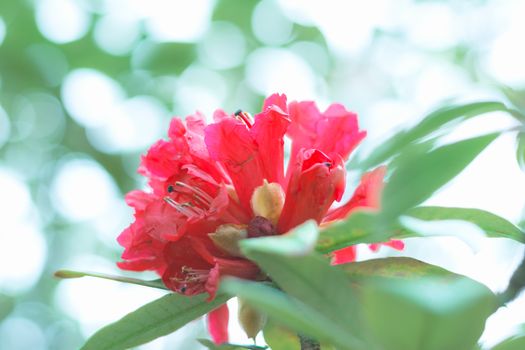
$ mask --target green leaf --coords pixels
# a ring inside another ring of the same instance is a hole
[[[460,122],[472,117],[489,112],[500,111],[510,111],[503,103],[490,101],[488,102],[477,102],[463,105],[449,106],[444,107],[427,115],[422,121],[410,130],[399,132],[384,142],[364,160],[358,163],[358,167],[362,169],[368,169],[376,166],[384,162],[389,159],[409,144],[424,138],[452,121]]]
[[[362,347],[352,347],[352,343],[353,339],[340,324],[329,319],[319,312],[310,306],[305,304],[275,288],[259,282],[248,281],[230,277],[222,280],[221,285],[221,290],[240,297],[257,309],[265,313],[270,317],[294,331],[311,337],[312,338],[335,344],[340,350],[351,350],[362,349]]]
[[[306,255],[314,249],[318,235],[318,230],[316,222],[313,220],[309,220],[297,227],[287,234],[278,236],[272,236],[243,240],[241,246],[248,250],[257,249],[263,251],[287,255]]]
[[[438,266],[422,262],[416,259],[405,257],[389,257],[369,260],[360,262],[355,262],[339,265],[353,281],[363,277],[382,277],[411,280],[427,277],[439,277],[448,278],[452,276],[460,276],[453,274],[449,271]]]
[[[363,243],[385,242],[391,239],[401,239],[411,237],[428,237],[403,226],[397,221],[392,221],[387,225],[383,224],[381,217],[377,214],[369,212],[360,211],[353,214],[346,220],[334,223],[320,232],[316,247],[318,252],[327,253],[352,245]],[[423,206],[410,209],[404,215],[426,221],[460,220],[474,224],[484,231],[487,237],[512,239],[522,243],[525,243],[525,232],[505,219],[494,214],[480,209],[428,206]],[[457,232],[450,232],[450,236],[456,236]]]
[[[77,278],[86,277],[91,277],[105,279],[120,282],[139,285],[160,289],[169,290],[163,283],[161,279],[153,280],[143,280],[139,279],[100,273],[88,272],[84,272],[69,270],[59,270],[54,273],[54,277],[65,279]]]
[[[317,241],[316,250],[322,253],[328,253],[352,245],[364,243],[384,242],[391,238],[413,236],[419,236],[414,232],[409,233],[399,223],[397,218],[416,205],[424,201],[463,170],[472,160],[500,134],[495,133],[461,141],[443,146],[423,154],[417,152],[405,157],[400,157],[397,161],[398,166],[387,183],[383,192],[382,205],[382,211],[378,213],[361,210],[354,213],[346,219],[330,225],[322,230]],[[479,219],[485,227],[491,226],[483,220]],[[508,231],[512,236],[516,236],[516,231]]]
[[[518,134],[517,139],[517,148],[516,155],[518,163],[523,171],[524,169],[525,171],[525,132],[522,132]]]
[[[488,237],[500,237],[512,239],[522,243],[525,242],[525,233],[520,229],[505,219],[487,211],[471,208],[457,208],[449,207],[428,206],[424,207],[417,207],[410,210],[406,213],[409,216],[422,220],[428,221],[451,220],[460,220],[469,222],[474,224],[484,231]],[[403,237],[405,232],[401,231],[397,231],[397,237]]]
[[[222,344],[218,345],[214,344],[211,340],[205,339],[198,339],[196,340],[204,346],[211,350],[247,350],[245,349],[252,350],[264,350],[269,348],[265,346],[247,345],[242,345],[227,343]]]
[[[461,141],[440,147],[425,154],[406,158],[400,162],[399,166],[390,178],[384,189],[382,199],[382,217],[390,220],[394,218],[427,199],[436,191],[457,175],[482,151],[500,134],[494,133]]]
[[[348,344],[358,346],[360,342],[358,334],[360,329],[359,310],[351,285],[344,272],[337,267],[330,265],[327,259],[315,253],[307,256],[297,256],[283,255],[281,250],[277,249],[272,252],[270,247],[264,239],[253,239],[240,242],[243,253],[261,267],[282,290],[321,313],[327,318],[340,325],[347,332]]]
[[[209,302],[206,301],[207,295],[203,294],[191,297],[188,297],[172,293],[143,306],[135,311],[125,316],[118,321],[103,328],[94,334],[80,350],[122,350],[143,344],[162,336],[166,335],[175,331],[191,321],[203,315],[216,308],[227,301],[229,297],[225,295],[217,295],[215,299]]]
[[[384,226],[379,216],[375,213],[360,210],[355,212],[345,220],[336,222],[326,227],[320,232],[316,247],[316,250],[321,253],[328,253],[338,249],[344,248],[351,245],[362,243],[371,243],[388,241],[389,237],[395,233],[389,231],[389,227]]]
[[[525,335],[521,335],[521,336],[514,337],[506,340],[492,348],[492,350],[521,350],[525,349]]]
[[[272,350],[301,350],[299,340],[297,334],[269,319],[266,324],[263,330],[264,338],[266,342]]]
[[[436,276],[410,279],[404,278],[380,278],[368,279],[361,287],[362,295],[361,300],[365,323],[369,330],[370,339],[386,350],[431,350],[454,349],[470,349],[474,347],[484,328],[485,319],[496,310],[496,298],[492,292],[484,286],[463,276],[444,272],[440,270]]]
[[[521,90],[521,91],[510,88],[511,87],[502,86],[501,89],[509,101],[523,113],[525,113],[525,91]],[[514,114],[512,115],[518,119],[518,120],[525,121],[525,116],[522,114]]]

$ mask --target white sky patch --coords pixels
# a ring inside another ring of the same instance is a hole
[[[186,1],[159,0],[154,0],[147,3],[151,9],[146,20],[146,29],[153,40],[160,41],[185,42],[193,42],[197,40],[204,34],[208,27],[214,5],[214,0],[193,0],[190,7]]]
[[[289,100],[293,100],[316,99],[317,77],[305,60],[296,54],[283,49],[271,48],[261,48],[254,51],[248,58],[246,68],[246,73],[248,84],[256,91],[263,95],[267,96],[275,92],[286,93]]]
[[[49,40],[61,44],[66,43],[80,39],[85,35],[89,27],[90,21],[90,15],[84,10],[79,1],[67,0],[41,0],[36,2],[36,7],[35,12],[37,25],[41,33]]]
[[[58,169],[53,180],[51,187],[51,197],[53,205],[60,214],[71,221],[77,221],[93,219],[100,215],[110,212],[116,201],[121,200],[114,181],[107,171],[96,162],[92,160],[84,159],[75,159],[63,163]]]
[[[227,69],[235,67],[241,64],[246,54],[246,41],[244,35],[240,29],[232,23],[226,22],[213,22],[204,38],[199,42],[198,47],[199,60],[212,69]]]
[[[81,125],[87,127],[96,127],[104,124],[109,113],[115,105],[123,100],[125,93],[119,84],[104,74],[94,69],[77,69],[70,72],[63,82],[61,93],[63,102],[66,109],[75,121]]]
[[[111,153],[115,153],[137,151],[142,151],[152,144],[162,135],[163,119],[170,115],[164,106],[155,98],[148,96],[136,96],[117,105],[109,111],[103,125],[99,127],[88,130],[88,137],[90,142],[98,149],[104,152]]]

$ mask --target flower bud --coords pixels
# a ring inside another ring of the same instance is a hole
[[[238,316],[239,322],[246,334],[248,338],[256,339],[257,334],[264,328],[267,319],[266,314],[262,313],[255,309],[245,302],[242,298],[238,298]]]
[[[233,256],[238,257],[244,257],[240,250],[238,242],[243,239],[247,238],[247,233],[244,226],[240,225],[228,224],[220,225],[215,232],[208,235],[215,245],[219,248]]]
[[[269,220],[272,224],[276,225],[279,219],[284,203],[284,193],[281,187],[278,183],[268,183],[265,179],[263,184],[255,189],[251,198],[251,205],[255,216],[260,216]]]

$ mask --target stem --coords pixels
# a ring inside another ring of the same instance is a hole
[[[301,335],[299,335],[301,350],[321,350],[320,343],[315,340],[312,339]]]
[[[502,293],[499,296],[501,300],[502,304],[506,304],[516,298],[521,291],[525,288],[525,254],[520,264],[512,276],[508,286],[506,290]]]

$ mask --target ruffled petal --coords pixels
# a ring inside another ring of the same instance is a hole
[[[280,107],[276,105],[269,105],[263,112],[255,116],[255,122],[253,127],[249,130],[258,146],[258,156],[260,161],[263,178],[270,182],[275,182],[284,186],[284,136],[289,125],[290,121],[286,114],[282,111]]]
[[[123,261],[116,263],[120,268],[126,270],[138,271],[153,270],[161,273],[165,270],[166,265],[162,256],[162,252],[164,248],[164,243],[160,241],[152,239],[146,232],[143,219],[139,218],[121,233],[117,239],[118,243],[125,248],[122,257]]]
[[[350,213],[359,208],[363,208],[378,209],[380,206],[381,193],[384,186],[384,177],[386,173],[386,167],[382,166],[370,172],[366,173],[362,176],[361,181],[350,200],[342,206],[330,211],[323,220],[325,222],[346,218]]]
[[[331,263],[333,265],[337,265],[352,262],[356,260],[357,253],[357,249],[356,246],[349,246],[334,252],[333,251]]]
[[[283,233],[287,232],[294,227],[310,219],[315,219],[319,224],[334,201],[340,199],[344,190],[345,182],[345,171],[340,161],[336,162],[318,150],[302,151],[298,156],[297,163],[291,176],[289,184],[286,193],[286,197],[283,209],[277,226],[278,232]]]
[[[208,330],[215,344],[219,345],[220,344],[227,342],[229,338],[228,333],[229,311],[227,304],[225,303],[220,306],[209,313],[207,318],[208,324]]]
[[[292,122],[288,130],[288,135],[292,140],[292,146],[291,159],[295,158],[301,149],[307,149],[314,148],[319,150],[331,157],[340,156],[345,162],[352,151],[366,135],[366,131],[360,131],[358,125],[356,113],[347,111],[341,104],[333,104],[323,113],[320,112],[314,102],[308,101],[301,102],[291,102],[288,106],[288,112]]]
[[[245,124],[232,118],[224,118],[217,123],[209,125],[205,131],[205,141],[209,152],[212,159],[218,161],[224,166],[228,173],[239,198],[240,203],[249,210],[250,199],[254,189],[263,183],[263,174],[259,159],[257,146]]]
[[[271,95],[264,100],[263,107],[262,111],[265,112],[268,108],[272,107],[273,108],[278,107],[282,113],[287,113],[287,98],[285,94],[278,94],[276,93]]]

